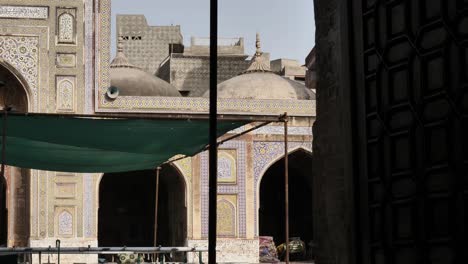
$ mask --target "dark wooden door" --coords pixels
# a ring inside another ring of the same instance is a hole
[[[354,0],[348,10],[351,25],[349,30],[353,87],[355,92],[353,102],[355,113],[356,150],[358,209],[358,240],[361,263],[385,264],[446,263],[468,263],[468,46],[468,0]]]

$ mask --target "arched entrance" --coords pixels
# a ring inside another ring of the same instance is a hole
[[[5,178],[0,185],[0,245],[6,244],[11,247],[14,246],[27,246],[29,241],[30,231],[29,233],[30,221],[29,213],[30,189],[30,170],[13,167],[7,167],[5,171]],[[6,106],[10,111],[23,112],[28,112],[28,97],[24,83],[19,76],[14,73],[14,69],[10,66],[0,61],[0,110]]]
[[[311,177],[312,171],[312,157],[311,153],[301,149],[293,152],[288,155],[289,161],[289,220],[290,238],[295,237],[299,237],[307,246],[313,240],[312,227],[312,181]],[[285,242],[285,219],[284,208],[285,204],[284,185],[284,157],[269,167],[261,179],[259,195],[259,236],[272,236],[277,246]]]
[[[152,246],[154,237],[154,221],[156,177],[154,170],[105,174],[100,182],[99,193],[98,234],[99,246]],[[170,165],[166,165],[161,169],[159,185],[157,244],[164,246],[182,246],[186,245],[187,229],[186,188],[184,178],[176,168]]]

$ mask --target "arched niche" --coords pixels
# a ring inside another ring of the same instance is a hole
[[[313,238],[312,227],[312,216],[313,212],[312,201],[312,153],[302,148],[299,148],[288,153],[289,165],[289,222],[290,238],[294,237],[298,237],[308,245],[312,242]],[[277,246],[285,241],[285,184],[284,177],[285,173],[284,156],[272,163],[265,171],[259,180],[258,193],[258,224],[259,236],[272,236]]]

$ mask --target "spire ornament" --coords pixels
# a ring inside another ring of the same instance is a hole
[[[112,61],[110,65],[111,68],[139,68],[132,64],[131,64],[125,55],[124,52],[123,37],[119,34],[117,46],[117,52],[115,57]]]
[[[251,63],[247,70],[241,73],[242,74],[257,72],[272,72],[269,64],[262,55],[264,54],[261,50],[261,46],[260,35],[257,31],[256,36],[256,51],[251,61]]]

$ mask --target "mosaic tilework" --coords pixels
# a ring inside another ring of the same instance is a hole
[[[284,142],[254,142],[253,146],[253,150],[254,182],[254,202],[255,214],[254,218],[255,228],[255,235],[258,236],[258,203],[257,201],[259,197],[258,195],[260,184],[261,178],[269,167],[284,156]],[[288,152],[290,153],[298,149],[303,149],[312,152],[312,142],[289,142],[288,147]]]
[[[238,194],[238,229],[239,237],[246,237],[246,227],[245,188],[246,166],[246,143],[242,141],[230,141],[221,145],[219,149],[237,149],[237,184],[227,184],[229,185],[218,184],[218,194]],[[201,178],[201,209],[202,237],[208,237],[208,179],[209,175],[208,168],[208,152],[204,152],[200,154],[201,156],[200,162]]]
[[[284,127],[282,126],[266,126],[257,129],[251,132],[248,133],[252,134],[256,134],[275,135],[284,135]],[[288,135],[312,136],[312,127],[308,126],[290,127],[292,126],[288,127]],[[228,132],[230,133],[237,134],[243,132],[251,127],[250,125],[246,125],[248,126],[243,126],[239,128],[238,128]]]
[[[235,158],[237,155],[235,150],[220,150],[222,151],[218,151],[218,183],[236,183],[237,179],[236,158]]]
[[[209,109],[209,100],[206,98],[200,98],[192,97],[188,98],[180,97],[153,97],[121,96],[113,101],[107,101],[107,98],[104,96],[106,89],[101,89],[98,94],[99,100],[99,110],[103,112],[158,112],[181,113],[207,113]],[[280,115],[287,111],[290,115],[303,116],[315,116],[315,101],[305,100],[262,100],[240,99],[224,99],[220,98],[218,101],[218,112],[226,114],[241,114],[243,113],[256,114]]]

